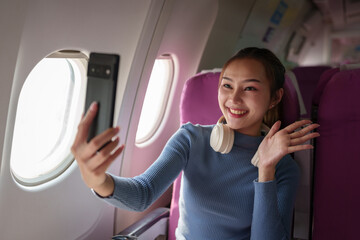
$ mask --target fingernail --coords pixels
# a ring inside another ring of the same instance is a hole
[[[97,102],[95,101],[91,103],[93,104],[90,105],[90,110],[93,111],[96,109]]]

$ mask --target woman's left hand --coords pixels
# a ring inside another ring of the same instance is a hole
[[[314,124],[309,120],[302,120],[294,123],[279,131],[282,122],[277,121],[272,127],[266,136],[263,140],[258,149],[259,160],[258,164],[259,172],[259,181],[265,181],[274,180],[275,168],[278,162],[287,154],[299,151],[313,148],[313,146],[309,144],[303,144],[307,141],[321,135],[317,132],[309,133],[310,132],[319,126],[319,124]],[[294,130],[301,128],[299,127],[303,127],[301,130],[297,131]]]

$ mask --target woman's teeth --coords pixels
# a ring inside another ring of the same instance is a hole
[[[233,114],[241,115],[246,113],[248,111],[242,110],[238,110],[230,109],[230,112]]]

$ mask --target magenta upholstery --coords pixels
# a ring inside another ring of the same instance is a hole
[[[183,124],[189,122],[196,124],[197,123],[204,125],[215,124],[222,114],[219,107],[218,102],[217,94],[218,86],[219,82],[220,72],[209,72],[202,74],[198,74],[188,80],[185,84],[183,89],[181,101],[180,106],[180,123]]]
[[[354,70],[342,71],[335,74],[323,89],[322,95],[319,102],[318,115],[318,122],[320,126],[317,131],[322,135],[316,141],[314,178],[314,225],[313,240],[336,239],[359,239],[360,197],[360,180],[359,176],[360,160],[360,70]]]
[[[327,83],[329,82],[333,75],[340,71],[339,68],[332,68],[324,71],[321,75],[316,87],[313,95],[312,104],[318,106],[322,95],[323,90]]]
[[[184,86],[181,98],[180,109],[180,123],[183,124],[189,122],[196,124],[198,123],[203,125],[216,124],[218,120],[222,115],[221,111],[218,104],[217,92],[220,72],[210,72],[202,74],[198,74],[188,80],[187,81]],[[168,240],[175,240],[175,230],[178,224],[179,212],[178,204],[181,179],[180,175],[175,181],[173,185],[173,193],[170,211],[169,229]]]
[[[282,127],[285,127],[290,124],[300,119],[300,108],[297,93],[295,88],[291,80],[288,76],[285,76],[284,89],[284,94],[282,100],[282,105],[283,111],[280,117],[280,118],[282,122]]]
[[[180,120],[181,124],[189,122],[196,124],[198,123],[203,125],[210,124],[216,124],[222,114],[218,105],[217,93],[220,74],[220,72],[209,72],[207,73],[200,73],[189,79],[185,84],[182,94],[180,106]],[[299,119],[300,112],[298,100],[296,91],[290,79],[287,76],[285,79],[284,88],[283,105],[284,113],[282,117],[283,127]],[[178,204],[181,181],[181,175],[174,181],[173,188],[173,192],[170,212],[168,240],[175,240],[175,230],[178,224],[179,212]]]
[[[310,119],[311,117],[311,110],[313,94],[322,73],[326,70],[330,69],[330,67],[326,66],[307,66],[305,67],[297,67],[293,69],[292,70],[292,71],[295,75],[297,80],[307,113],[301,116],[303,118]]]

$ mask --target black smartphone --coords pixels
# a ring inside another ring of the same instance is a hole
[[[92,52],[89,59],[87,73],[87,86],[85,107],[85,111],[89,108],[92,102],[97,102],[98,106],[98,112],[90,128],[88,136],[88,140],[89,142],[92,138],[110,127],[113,127],[114,110],[116,94],[117,80],[120,60],[120,56],[115,54],[97,53]]]

